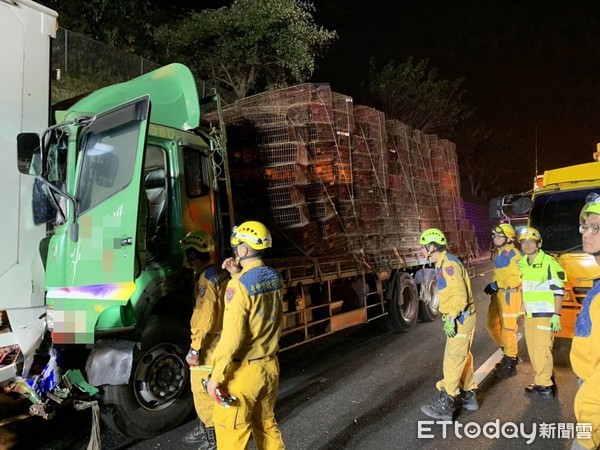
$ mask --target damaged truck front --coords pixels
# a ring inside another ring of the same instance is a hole
[[[215,141],[208,133],[188,131],[199,127],[200,113],[195,81],[186,67],[174,64],[132,81],[95,91],[65,111],[56,112],[57,123],[40,134],[22,132],[18,137],[19,171],[36,177],[33,198],[35,223],[51,222],[49,237],[41,245],[45,270],[47,344],[40,347],[35,358],[47,363],[44,372],[26,374],[39,415],[50,415],[55,403],[81,396],[100,399],[102,416],[108,425],[134,437],[148,437],[178,425],[188,418],[193,408],[185,357],[189,344],[189,320],[193,300],[191,275],[182,270],[183,255],[179,243],[185,230],[200,228],[213,232],[213,223],[204,223],[211,215],[208,163]],[[180,185],[172,174],[193,173],[188,183]]]

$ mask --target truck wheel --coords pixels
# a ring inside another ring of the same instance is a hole
[[[433,322],[439,315],[439,293],[437,285],[436,274],[435,270],[431,269],[426,269],[425,268],[421,285],[421,296],[419,318],[424,322]]]
[[[388,325],[392,332],[403,332],[407,331],[413,327],[417,320],[419,308],[419,301],[417,287],[414,280],[410,274],[403,272],[395,277],[392,296],[389,305]]]
[[[108,427],[129,436],[137,438],[148,438],[178,426],[188,418],[193,409],[193,400],[189,385],[189,369],[184,357],[189,346],[190,336],[189,325],[168,317],[152,317],[148,322],[143,333],[140,350],[134,348],[134,355],[131,379],[127,385],[104,385],[102,419]]]

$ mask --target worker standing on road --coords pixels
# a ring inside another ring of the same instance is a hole
[[[272,239],[268,230],[261,222],[249,221],[234,228],[230,241],[237,259],[227,258],[222,266],[233,275],[225,294],[225,310],[222,337],[214,353],[215,364],[207,388],[208,393],[219,405],[215,406],[214,415],[218,448],[222,450],[235,450],[247,448],[251,432],[257,449],[284,449],[284,444],[274,414],[274,408],[279,379],[279,363],[276,355],[280,336],[283,310],[282,300],[283,292],[282,278],[276,270],[265,265],[262,259],[263,251],[271,247]],[[222,403],[222,397],[228,394],[237,398],[230,406]]]
[[[534,398],[553,398],[556,393],[556,388],[553,375],[553,359],[552,350],[554,338],[554,334],[561,330],[560,320],[566,273],[554,258],[542,250],[542,239],[540,233],[535,228],[527,227],[519,237],[519,242],[522,250],[525,255],[518,263],[522,278],[522,288],[523,304],[526,310],[525,329],[526,341],[529,357],[535,373],[535,383],[528,385],[525,389],[525,394]]]
[[[181,241],[181,245],[185,252],[187,264],[193,268],[197,279],[195,286],[195,305],[190,323],[191,329],[191,344],[186,359],[190,367],[190,380],[198,422],[197,426],[182,438],[185,444],[196,445],[203,450],[211,450],[216,448],[216,442],[213,419],[214,402],[206,393],[202,385],[202,379],[206,379],[212,370],[212,354],[219,340],[223,319],[225,287],[230,278],[228,272],[220,268],[216,265],[213,257],[215,246],[213,237],[205,231],[192,231]]]
[[[501,361],[496,367],[493,373],[498,378],[506,378],[515,376],[517,372],[518,356],[517,333],[518,328],[517,319],[522,307],[521,290],[521,277],[518,262],[523,256],[522,252],[514,246],[514,242],[516,235],[514,228],[510,224],[502,223],[493,228],[492,237],[495,250],[493,281],[485,287],[484,292],[491,296],[487,319],[487,330],[494,341],[503,351],[503,357]]]
[[[422,406],[421,411],[432,418],[446,420],[451,420],[458,405],[467,410],[477,410],[479,407],[474,390],[476,387],[473,369],[473,358],[470,350],[476,322],[475,306],[469,276],[461,262],[453,255],[448,253],[446,247],[447,242],[444,233],[438,229],[431,228],[424,231],[421,235],[419,243],[423,246],[430,258],[435,264],[437,282],[440,300],[439,308],[444,322],[443,329],[447,337],[443,363],[443,379],[435,384],[440,393],[439,400],[432,404]]]
[[[577,422],[591,424],[590,439],[581,438],[573,443],[572,449],[590,449],[600,447],[600,278],[597,278],[584,300],[582,309],[577,318],[570,356],[572,367],[581,384],[575,398],[574,408]],[[582,235],[582,243],[584,251],[594,256],[596,263],[600,266],[600,194],[593,193],[588,196],[580,215],[580,231]]]

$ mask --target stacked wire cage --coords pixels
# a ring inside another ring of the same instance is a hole
[[[476,242],[474,229],[467,220],[461,195],[458,162],[455,144],[445,139],[439,139],[434,135],[427,135],[427,141],[432,153],[432,163],[436,185],[436,195],[439,200],[443,227],[454,251],[460,254],[476,255],[478,247]]]
[[[376,109],[354,104],[351,97],[331,91],[328,84],[306,84],[263,93],[237,101],[225,110],[224,116],[228,132],[228,151],[237,221],[252,219],[264,221],[273,232],[275,253],[281,255],[325,256],[346,253],[364,256],[386,255],[412,257],[419,251],[418,238],[423,229],[434,227],[446,229],[454,250],[459,251],[472,241],[461,203],[456,152],[452,143],[423,133],[395,120],[386,121],[384,114]]]

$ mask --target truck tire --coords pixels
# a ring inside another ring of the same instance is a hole
[[[420,299],[419,317],[422,322],[433,322],[439,315],[439,293],[437,285],[436,274],[435,269],[424,269],[422,277],[422,281],[420,287],[421,298]]]
[[[189,369],[184,357],[189,347],[190,335],[189,325],[172,318],[155,316],[149,320],[143,332],[140,349],[134,348],[133,366],[130,382],[126,385],[104,385],[103,390],[102,419],[109,428],[135,438],[148,438],[176,427],[185,421],[190,415],[194,407],[189,382]]]
[[[393,292],[389,304],[388,326],[392,332],[405,332],[411,329],[416,323],[419,311],[419,300],[417,287],[413,277],[409,274],[404,272],[396,275],[394,281]]]

